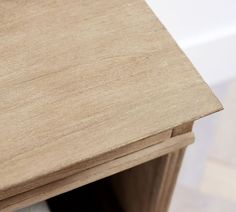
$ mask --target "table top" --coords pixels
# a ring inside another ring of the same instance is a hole
[[[41,1],[0,1],[0,8],[0,121],[0,199],[43,185],[71,174],[111,160],[119,155],[122,148],[122,154],[130,154],[132,150],[132,144],[141,139],[167,130],[186,122],[195,120],[201,117],[222,109],[221,105],[203,80],[160,22],[154,15],[143,0],[101,0],[97,1],[85,0],[57,1],[43,0]]]

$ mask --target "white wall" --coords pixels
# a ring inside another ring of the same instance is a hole
[[[206,81],[211,85],[213,85],[236,77],[236,0],[146,0],[155,13],[172,35],[181,48],[182,48],[194,65]]]

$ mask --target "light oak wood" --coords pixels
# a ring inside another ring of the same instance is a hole
[[[165,161],[164,159],[163,166],[165,167],[163,172],[162,181],[159,188],[156,202],[153,205],[153,210],[155,211],[164,212],[168,212],[168,211],[172,197],[175,187],[175,186],[181,166],[185,151],[186,147],[176,151],[171,152],[165,156]],[[188,122],[176,127],[172,130],[172,137],[179,136],[192,131],[192,128],[194,123],[192,122]]]
[[[130,169],[126,171],[111,177],[112,181],[113,188],[120,203],[125,211],[130,212],[167,212],[175,185],[185,150],[185,147],[180,149],[171,151],[166,155],[156,159],[149,162]],[[178,137],[188,132],[192,131],[193,122],[189,122],[179,126],[173,129],[172,133],[172,137]]]
[[[99,160],[100,164],[107,162],[134,152],[141,149],[145,148],[154,144],[157,144],[163,141],[164,141],[170,137],[172,133],[172,130],[168,130],[155,135],[153,135],[148,137],[144,139],[142,139],[128,145],[122,146],[112,151],[106,153],[101,156],[95,158],[91,158],[90,162],[86,160],[86,165],[90,164],[89,163],[93,164],[97,164],[97,161],[93,161],[95,160]],[[15,194],[15,195],[25,190],[22,189],[29,190],[26,188],[19,188],[14,186],[9,189],[3,193],[4,195]],[[74,173],[76,171],[74,170],[72,169],[71,171],[66,170],[68,173],[61,172],[66,176],[69,176],[69,172],[70,173]],[[33,182],[35,188],[35,183],[34,178],[31,182],[30,180],[29,183]],[[54,177],[54,181],[57,180],[57,177],[51,176]],[[78,171],[82,171],[78,169],[77,169],[75,170]],[[87,170],[86,168],[82,169],[83,170]]]
[[[15,196],[10,197],[4,200],[0,200],[0,211],[9,211],[28,206],[32,204],[71,190],[75,188],[80,187],[87,184],[103,178],[117,173],[133,167],[146,162],[154,159],[161,156],[173,151],[183,148],[193,142],[194,138],[192,133],[181,135],[173,138],[167,139],[167,140],[138,151],[132,154],[127,155],[97,166],[91,168],[63,179],[40,187]]]
[[[122,206],[124,211],[131,212],[167,212],[170,201],[177,177],[184,153],[184,148],[173,152],[149,162],[133,168],[126,171],[118,174],[112,177],[113,183],[113,187]]]
[[[144,138],[156,134],[222,109],[222,106],[162,25],[156,18],[143,0],[102,0],[98,1],[84,0],[58,1],[48,0],[36,1],[0,1],[0,130],[0,199],[4,199],[67,177],[82,171],[146,147],[135,143]]]
[[[154,210],[152,211],[164,212],[168,212],[168,210],[173,193],[178,175],[182,162],[185,150],[185,148],[168,154],[165,158],[165,161],[164,166],[165,164],[164,174],[162,178],[164,182],[161,182],[161,188],[158,192],[158,198],[156,202],[155,201]]]
[[[176,127],[172,130],[172,134],[171,137],[177,136],[183,134],[187,133],[192,131],[193,125],[195,123],[191,122],[186,122],[188,123],[185,123]]]
[[[131,212],[154,212],[154,207],[156,204],[158,191],[160,191],[163,178],[163,174],[165,170],[165,166],[166,156],[164,156],[159,158],[138,166],[130,169],[124,172],[119,173],[116,175],[111,177],[112,183],[113,188],[115,192],[117,198],[124,211]],[[155,210],[155,211],[159,212],[159,210]]]

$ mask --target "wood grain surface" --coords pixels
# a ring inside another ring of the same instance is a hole
[[[116,196],[119,200],[124,210],[128,212],[168,212],[168,208],[171,198],[171,197],[178,174],[184,152],[184,148],[170,153],[151,161],[140,165],[140,166],[132,168],[124,172],[119,173],[111,177]]]
[[[62,0],[23,1],[14,0],[10,1],[2,0],[0,4],[0,135],[0,200],[8,197],[46,184],[113,159],[118,155],[122,155],[125,147],[141,139],[164,131],[186,122],[194,120],[221,109],[221,105],[166,30],[154,15],[143,0],[113,0],[109,1],[75,0],[68,1]],[[132,152],[131,148],[125,154]]]
[[[140,165],[132,168],[124,172],[119,173],[111,177],[113,188],[116,194],[116,196],[124,210],[130,212],[167,212],[170,203],[181,164],[187,144],[181,148],[174,148],[167,154],[163,156]],[[189,123],[185,123],[173,129],[171,135],[172,139],[181,138],[186,141],[188,136],[193,134],[191,134],[193,123],[191,122]]]
[[[5,212],[25,207],[32,204],[49,198],[82,186],[125,170],[129,169],[138,165],[154,159],[161,156],[165,155],[170,152],[176,151],[185,147],[190,144],[194,142],[194,137],[193,133],[188,133],[183,135],[182,135],[167,139],[167,140],[143,149],[128,155],[115,159],[111,161],[91,168],[65,178],[34,189],[28,191],[5,199],[0,201],[0,210]],[[155,203],[154,199],[151,203]],[[161,177],[160,181],[163,180]],[[158,188],[154,189],[157,190]],[[175,164],[172,165],[175,166]]]

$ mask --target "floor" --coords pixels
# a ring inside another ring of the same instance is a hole
[[[236,212],[236,156],[235,152],[236,148],[236,133],[233,132],[236,128],[236,79],[213,87],[214,92],[221,100],[224,106],[225,110],[209,117],[196,122],[194,129],[197,138],[194,144],[189,147],[185,157],[183,165],[177,184],[172,203],[169,212]],[[49,211],[45,202],[44,202],[19,211],[17,212],[44,212]]]
[[[188,148],[177,184],[170,210],[170,212],[223,212],[236,212],[236,156],[235,152],[236,146],[236,135],[233,130],[236,130],[236,79],[217,86],[213,87],[214,92],[221,100],[224,106],[224,110],[217,114],[199,121],[195,125],[194,130],[197,138],[194,144]]]

